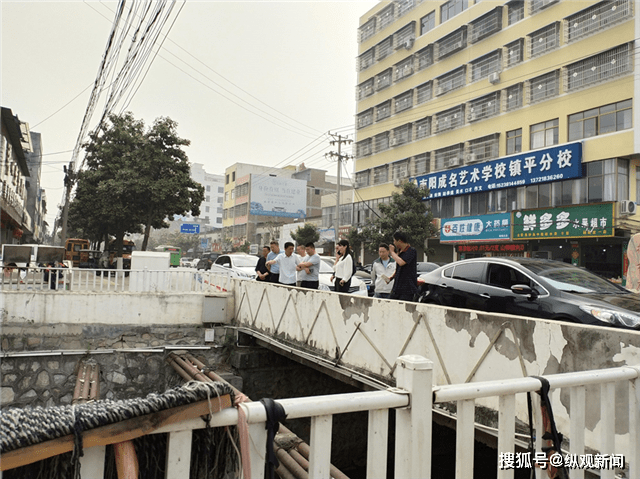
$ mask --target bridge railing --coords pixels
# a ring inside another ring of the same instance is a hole
[[[130,291],[141,292],[225,292],[231,289],[231,276],[207,271],[181,269],[157,270],[124,270],[102,269],[66,268],[42,267],[9,267],[5,266],[0,277],[0,290],[20,290],[81,292],[126,292]]]

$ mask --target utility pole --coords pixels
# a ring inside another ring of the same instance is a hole
[[[342,155],[341,150],[342,143],[349,144],[353,141],[341,135],[328,132],[332,139],[330,142],[332,146],[337,144],[338,148],[338,153],[332,152],[325,155],[326,157],[335,158],[337,159],[337,179],[336,202],[336,212],[334,224],[335,224],[335,244],[336,246],[339,240],[340,216],[340,203],[342,159],[346,160],[353,157],[349,155]]]
[[[63,206],[62,216],[61,220],[62,224],[61,235],[61,246],[65,246],[67,231],[67,226],[70,197],[73,186],[75,182],[74,162],[71,161],[68,167],[62,166],[65,174],[64,180],[65,190],[65,200]],[[55,236],[54,238],[54,244],[55,242]]]

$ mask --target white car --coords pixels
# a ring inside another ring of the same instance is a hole
[[[257,256],[241,253],[220,255],[214,262],[211,268],[210,272],[219,272],[246,279],[253,279],[257,276],[255,270],[259,258]]]
[[[332,266],[330,266],[328,261],[321,260],[320,264],[319,281],[319,289],[334,291],[335,287],[334,282],[331,281],[331,277],[334,273]],[[365,296],[368,296],[368,292],[366,284],[356,276],[352,276],[351,280],[351,284],[349,289],[349,293]]]

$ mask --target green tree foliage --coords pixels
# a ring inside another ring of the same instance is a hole
[[[157,230],[152,230],[148,244],[148,250],[154,250],[157,246],[164,245],[179,247],[181,248],[183,255],[186,255],[191,248],[193,251],[193,256],[197,254],[196,250],[200,247],[200,237],[197,235],[180,233],[179,231]]]
[[[298,228],[290,234],[293,240],[299,245],[305,245],[310,242],[314,243],[318,241],[320,237],[319,231],[315,225],[307,223],[303,226]]]
[[[169,227],[165,219],[173,215],[184,215],[190,211],[195,216],[199,215],[199,206],[204,198],[204,188],[190,178],[190,166],[187,156],[181,147],[189,145],[189,141],[178,137],[176,130],[177,124],[168,118],[157,118],[151,128],[146,129],[143,121],[134,119],[131,112],[120,115],[110,115],[108,123],[100,130],[90,134],[88,142],[82,146],[86,149],[86,168],[79,172],[76,193],[70,209],[70,222],[74,230],[84,232],[89,239],[102,239],[109,235],[115,236],[117,254],[121,255],[124,234],[141,232],[141,226],[146,227],[142,250],[146,248],[151,227],[158,228]]]
[[[349,240],[356,251],[363,243],[365,248],[371,252],[375,253],[380,243],[391,244],[393,233],[400,230],[407,234],[412,245],[417,247],[422,248],[426,239],[436,234],[435,227],[432,223],[433,217],[423,198],[428,195],[428,190],[411,182],[403,183],[400,193],[394,191],[389,204],[379,204],[380,216],[375,218],[373,222],[358,230],[352,229],[349,235]]]

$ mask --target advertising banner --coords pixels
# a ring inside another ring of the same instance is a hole
[[[479,241],[509,241],[511,234],[511,213],[500,213],[498,214],[484,215],[443,219],[441,225],[440,243],[466,242]]]
[[[306,181],[302,180],[256,175],[251,175],[251,192],[250,215],[272,216],[296,218],[306,218],[306,202],[307,200]]]
[[[422,176],[416,177],[415,181],[421,186],[429,188],[430,194],[425,200],[523,186],[582,177],[582,143],[577,142],[528,152],[482,163],[478,163]]]
[[[614,211],[615,203],[592,204],[541,209],[523,210],[514,212],[512,221],[513,229],[512,236],[514,240],[569,238],[602,237],[614,236]]]

